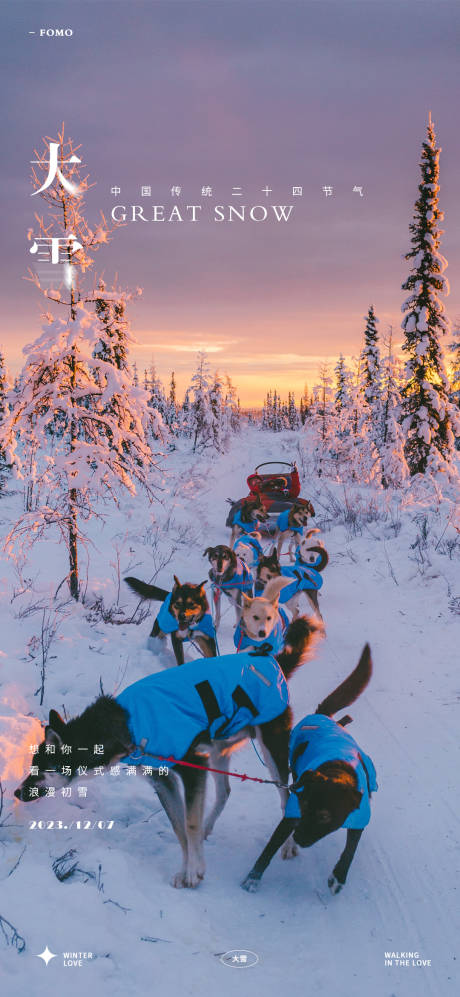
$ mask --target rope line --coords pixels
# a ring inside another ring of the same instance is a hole
[[[251,776],[245,773],[239,773],[226,770],[221,770],[213,767],[201,765],[183,760],[179,760],[172,756],[164,756],[157,754],[154,755],[143,750],[142,746],[135,745],[135,749],[140,751],[142,757],[150,757],[158,759],[161,761],[193,768],[225,775],[238,778],[243,782],[248,781],[264,784],[271,784],[283,789],[289,790],[291,787],[276,780],[265,779]]]

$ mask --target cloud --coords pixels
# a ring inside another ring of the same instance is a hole
[[[200,351],[203,351],[209,354],[214,354],[224,351],[227,347],[235,345],[239,341],[237,340],[229,340],[213,342],[205,341],[196,341],[192,343],[154,342],[140,343],[136,344],[136,349],[141,350],[149,350],[154,352],[171,353],[190,353],[194,354]]]

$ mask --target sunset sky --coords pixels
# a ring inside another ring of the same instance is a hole
[[[121,286],[143,288],[143,296],[130,306],[131,329],[139,342],[131,354],[141,369],[153,360],[165,379],[173,368],[181,391],[190,377],[198,348],[207,348],[213,366],[233,376],[243,404],[259,404],[268,386],[300,394],[306,381],[313,385],[321,361],[359,352],[367,307],[373,302],[383,334],[392,322],[396,341],[401,341],[401,283],[408,271],[402,255],[409,247],[408,229],[419,180],[418,161],[430,109],[441,148],[441,207],[445,212],[442,252],[447,256],[451,294],[446,303],[451,320],[460,320],[459,71],[460,6],[447,0],[349,0],[305,2],[255,0],[71,2],[3,2],[3,93],[8,92],[2,127],[1,345],[13,373],[22,365],[21,347],[39,334],[41,301],[37,291],[22,279],[30,262],[26,235],[39,199],[31,200],[30,161],[44,134],[55,138],[62,120],[69,136],[82,145],[85,164],[96,186],[88,193],[87,216],[90,224],[115,204],[141,204],[148,218],[154,205],[203,204],[200,221],[127,224],[97,256],[96,267],[110,281],[117,272]],[[214,222],[213,205],[294,204],[290,222]],[[71,27],[73,38],[40,38],[42,27]],[[152,197],[141,197],[140,185],[151,185]],[[292,185],[303,186],[303,197],[292,197]],[[202,186],[212,186],[212,198],[201,197]],[[172,185],[183,188],[176,200],[171,195]],[[325,197],[324,185],[333,185],[333,196]],[[118,197],[109,193],[113,185],[122,188]],[[235,186],[242,187],[242,197],[231,195]],[[363,186],[363,198],[352,188]]]

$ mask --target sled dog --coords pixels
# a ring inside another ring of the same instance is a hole
[[[124,579],[130,588],[143,599],[162,602],[162,605],[151,630],[148,646],[154,651],[156,638],[165,639],[169,633],[177,665],[184,664],[184,643],[190,641],[194,642],[205,657],[216,656],[215,632],[204,587],[207,581],[197,584],[181,584],[175,575],[172,593],[129,576]]]
[[[79,773],[81,756],[77,749],[85,748],[85,766],[88,770],[117,763],[140,765],[139,773],[150,778],[180,843],[183,855],[183,866],[172,881],[175,887],[196,887],[204,876],[203,837],[210,833],[229,796],[228,776],[214,775],[217,782],[216,800],[203,830],[205,784],[208,765],[228,771],[228,754],[249,737],[257,737],[273,779],[286,784],[288,775],[288,745],[291,717],[286,679],[310,656],[315,645],[316,625],[299,619],[288,631],[289,644],[276,658],[265,651],[259,655],[234,654],[188,662],[179,669],[170,669],[150,675],[128,687],[116,697],[101,695],[81,714],[66,723],[55,710],[50,710],[44,738],[33,757],[31,772],[14,793],[24,803],[45,796],[49,786],[68,785]],[[176,766],[174,759],[197,764],[200,768]],[[287,803],[287,791],[280,787],[282,807]],[[168,774],[160,775],[158,769],[166,763]],[[103,748],[103,754],[93,754],[95,746]]]
[[[215,625],[217,630],[220,624],[221,614],[221,593],[225,595],[234,603],[236,615],[236,624],[241,619],[242,593],[253,594],[254,579],[251,571],[243,559],[239,557],[231,548],[225,545],[217,545],[219,546],[206,548],[203,555],[208,557],[211,567],[209,578],[212,584],[215,609]]]
[[[318,706],[316,713],[304,717],[292,730],[289,747],[290,768],[294,779],[284,816],[255,864],[241,885],[248,892],[256,891],[262,876],[276,852],[282,846],[282,858],[292,858],[300,848],[309,847],[325,836],[342,827],[347,829],[346,846],[328,880],[329,887],[334,895],[342,889],[364,828],[370,820],[370,796],[377,789],[376,774],[372,761],[342,727],[352,718],[346,717],[336,723],[332,715],[356,700],[369,682],[372,671],[370,648],[366,645],[356,668],[346,680]]]
[[[255,591],[257,595],[265,595],[267,584],[275,578],[285,578],[284,587],[280,590],[279,597],[280,607],[290,610],[293,620],[300,615],[301,595],[305,596],[319,618],[322,619],[318,601],[318,591],[322,585],[322,579],[318,568],[313,568],[301,560],[301,549],[299,544],[295,564],[281,567],[275,547],[271,553],[260,560],[256,570]],[[309,541],[305,539],[300,542],[305,544]],[[317,562],[321,555],[317,553],[316,558]]]
[[[242,616],[234,634],[234,644],[238,651],[258,648],[267,643],[271,646],[272,653],[277,654],[282,650],[289,621],[287,615],[279,605],[281,590],[291,582],[287,579],[280,576],[270,579],[265,587],[263,595],[252,598],[243,592],[243,601]]]
[[[289,553],[293,552],[295,545],[303,535],[305,527],[307,526],[309,518],[315,516],[314,508],[310,502],[294,502],[289,509],[285,510],[279,514],[276,525],[275,541],[279,558],[285,541],[289,541]]]
[[[237,538],[244,534],[250,534],[257,531],[261,522],[266,522],[268,518],[268,514],[265,509],[259,494],[257,496],[246,499],[241,503],[235,503],[229,499],[232,505],[227,521],[227,525],[231,526],[230,546],[233,547]]]

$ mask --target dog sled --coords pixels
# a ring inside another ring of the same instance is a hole
[[[284,511],[290,509],[294,502],[301,504],[307,504],[307,500],[300,498],[301,485],[298,470],[296,464],[282,461],[270,461],[259,464],[247,478],[249,494],[233,503],[227,519],[226,525],[231,528],[238,510],[249,500],[259,497],[269,518],[258,525],[260,533],[265,536],[271,536],[275,533],[278,516]]]

